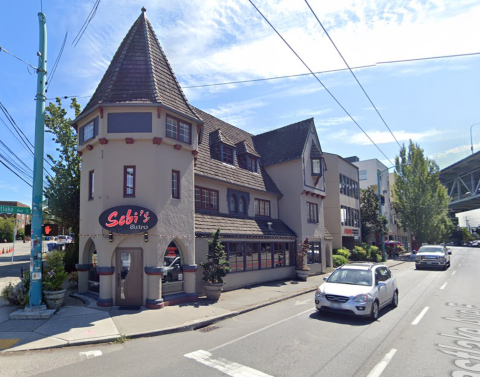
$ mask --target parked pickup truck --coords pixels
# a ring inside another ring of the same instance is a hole
[[[450,265],[450,259],[451,252],[443,245],[425,245],[421,246],[415,256],[415,266],[417,270],[424,268],[440,268],[446,270]]]

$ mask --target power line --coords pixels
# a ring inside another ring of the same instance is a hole
[[[402,147],[395,136],[376,106],[375,105],[368,94],[349,65],[329,34],[311,7],[307,0],[304,0],[319,24],[338,53],[347,67],[350,72],[355,79],[357,83],[360,87],[367,98],[384,124],[387,128],[400,148]]]
[[[53,67],[51,71],[50,77],[48,80],[48,84],[46,88],[46,92],[48,92],[49,86],[50,86],[57,68],[62,55],[64,50],[65,45],[67,40],[68,32],[66,32],[63,42],[58,55],[54,63]]]
[[[72,43],[76,48],[76,46],[80,40],[87,28],[89,24],[95,15],[98,7],[101,0],[96,0],[96,1],[86,20],[82,26],[76,37],[74,39]]]
[[[248,0],[257,11],[271,27],[282,40],[289,48],[302,63],[322,86],[327,92],[341,108],[348,116],[366,136],[371,142],[381,153],[393,166],[393,164],[391,161],[380,148],[371,138],[366,132],[346,109],[332,93],[328,89],[323,83],[315,74],[310,68],[301,58],[282,36],[268,20],[252,1],[253,0]]]
[[[190,89],[238,84],[242,84],[266,81],[307,76],[311,76],[311,73],[300,73],[302,74],[285,75],[272,77],[251,79],[217,83],[186,86],[182,86],[183,89]],[[428,57],[398,60],[379,62],[374,64],[352,67],[349,69],[353,70],[378,67],[379,65],[398,64],[416,61],[443,59],[458,57],[473,56],[480,55],[480,52],[476,52],[472,53],[469,53]],[[47,100],[53,100],[57,97],[66,99],[71,98],[90,98],[94,95],[79,96],[81,95],[66,95],[62,96],[47,98]],[[313,72],[316,74],[322,74],[339,72],[348,70],[348,68],[341,68],[329,70]],[[116,94],[139,93],[146,91],[145,90],[141,90],[139,91],[112,91],[109,93]]]
[[[13,173],[19,178],[26,183],[31,187],[34,187],[31,184],[26,181],[21,177],[14,171],[10,168],[2,161],[0,161],[1,165],[2,164]]]

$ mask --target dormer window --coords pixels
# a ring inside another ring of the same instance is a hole
[[[222,147],[222,161],[225,163],[229,164],[234,165],[233,148],[230,148],[224,145]]]
[[[322,174],[321,163],[321,159],[312,159],[312,175],[319,176],[323,175]]]
[[[251,156],[247,156],[247,168],[249,171],[257,173],[258,171],[258,162],[257,158]]]

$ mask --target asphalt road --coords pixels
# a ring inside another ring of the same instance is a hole
[[[1,377],[20,376],[83,376],[87,375],[116,376],[323,376],[333,377],[356,376],[378,377],[461,376],[480,377],[480,296],[478,292],[479,282],[480,248],[452,248],[452,266],[446,271],[416,271],[411,261],[391,268],[397,278],[400,295],[398,309],[383,309],[378,321],[318,314],[313,307],[314,297],[311,293],[226,320],[209,327],[195,331],[105,345],[98,345],[43,351],[7,354],[0,356],[0,373]]]

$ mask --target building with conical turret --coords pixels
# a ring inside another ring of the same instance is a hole
[[[82,159],[80,224],[79,291],[94,296],[99,306],[126,306],[156,309],[177,303],[196,300],[203,294],[202,271],[197,269],[198,263],[205,261],[212,233],[220,228],[231,271],[224,279],[226,290],[269,281],[294,277],[296,248],[305,238],[309,238],[311,249],[308,256],[311,273],[320,273],[332,268],[332,242],[323,222],[323,200],[326,195],[324,175],[325,165],[313,119],[309,119],[260,135],[254,136],[190,105],[179,84],[143,8],[142,12],[123,40],[90,101],[74,122],[78,135],[78,152]]]

